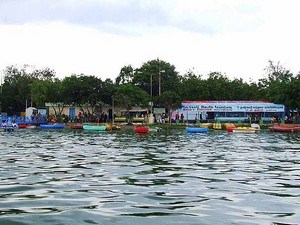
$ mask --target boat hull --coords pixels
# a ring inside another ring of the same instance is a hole
[[[292,133],[296,133],[300,132],[300,124],[295,124],[297,125],[291,124],[284,124],[280,125],[274,125],[269,128],[269,130],[275,132]]]
[[[69,127],[72,129],[83,129],[83,125],[81,124],[74,124]]]
[[[208,127],[186,127],[186,132],[189,133],[204,133],[208,132]]]
[[[253,128],[247,128],[249,127],[245,128],[242,127],[242,129],[236,128],[232,129],[232,132],[235,133],[256,133],[260,131]]]
[[[83,130],[96,131],[106,131],[106,126],[105,125],[101,126],[87,125],[83,125]]]
[[[135,127],[134,130],[136,133],[148,133],[149,131],[149,127],[145,126],[137,126],[139,127]]]
[[[24,123],[20,124],[18,124],[18,128],[21,129],[26,128],[27,125]]]
[[[42,129],[64,129],[65,125],[66,124],[41,124],[40,127]]]

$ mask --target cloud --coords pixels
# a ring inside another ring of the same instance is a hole
[[[97,76],[115,78],[123,66],[131,64],[136,68],[140,67],[143,63],[158,57],[176,66],[177,70],[182,74],[192,68],[203,76],[212,71],[219,71],[225,73],[230,77],[252,78],[261,76],[268,60],[280,61],[294,72],[299,72],[298,58],[300,33],[295,29],[300,18],[297,12],[297,1],[287,0],[288,4],[275,0],[241,0],[150,0],[43,0],[0,0],[0,58],[1,66],[13,64],[28,64],[53,68],[57,73],[61,77],[76,73],[92,74]]]
[[[34,0],[13,0],[9,1],[0,1],[0,23],[5,24],[15,24],[19,25],[29,23],[37,23],[62,22],[84,26],[89,26],[105,32],[141,35],[145,32],[155,32],[157,28],[171,27],[176,29],[210,35],[226,30],[231,30],[237,27],[246,27],[256,21],[252,17],[257,12],[252,5],[248,6],[244,4],[234,4],[235,7],[220,0],[216,1],[212,5],[211,1],[201,1],[188,0],[184,1],[176,0],[166,0],[162,1],[156,0],[149,1],[137,0],[118,1],[98,0],[51,0],[46,1]],[[249,17],[242,16],[247,14]]]

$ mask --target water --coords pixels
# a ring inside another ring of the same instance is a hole
[[[54,225],[133,224],[179,224],[183,225],[208,224],[300,224],[300,134],[283,134],[264,131],[258,134],[235,134],[222,131],[211,131],[207,134],[187,134],[181,130],[140,135],[120,132],[109,133],[76,131],[67,130],[59,131],[21,130],[12,133],[0,132],[0,225]]]

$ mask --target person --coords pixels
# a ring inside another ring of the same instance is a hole
[[[165,113],[162,113],[161,117],[161,121],[163,125],[165,122]]]
[[[177,125],[179,122],[179,116],[178,111],[175,116],[175,121]]]
[[[289,119],[287,115],[285,115],[284,119],[285,123],[288,123],[288,119]]]
[[[80,123],[82,122],[82,115],[81,111],[79,111],[78,116],[77,116]]]
[[[182,112],[180,118],[181,124],[185,123],[184,122],[184,116]]]
[[[195,125],[197,122],[197,120],[198,118],[196,113],[194,123]]]
[[[161,114],[158,114],[157,119],[157,121],[160,125],[162,121]]]

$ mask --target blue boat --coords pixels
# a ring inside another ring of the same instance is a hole
[[[41,124],[40,127],[42,129],[63,129],[65,126],[65,124],[57,123],[53,124]]]
[[[186,127],[186,132],[189,133],[204,133],[208,132],[208,127],[203,128],[201,127]]]

